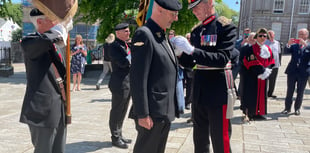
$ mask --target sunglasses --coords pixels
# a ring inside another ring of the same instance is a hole
[[[262,37],[266,38],[268,36],[266,35],[258,35],[258,37],[262,38]]]

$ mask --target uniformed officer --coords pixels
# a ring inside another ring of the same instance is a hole
[[[173,22],[178,20],[178,12],[182,6],[178,0],[155,0],[153,7],[152,15],[145,25],[137,29],[132,40],[133,47],[132,50],[132,63],[130,73],[130,82],[132,94],[133,108],[130,116],[135,119],[136,129],[138,133],[135,145],[133,151],[135,153],[164,153],[171,122],[175,117],[179,113],[176,98],[177,64],[176,58],[174,54],[173,48],[165,35],[165,29],[170,27]]]
[[[211,137],[213,149],[213,152],[218,153],[230,153],[230,143],[229,139],[231,134],[231,124],[229,118],[231,117],[230,113],[233,105],[228,105],[228,98],[233,98],[228,92],[232,94],[233,82],[231,71],[230,61],[231,53],[235,45],[236,37],[236,28],[231,24],[231,20],[224,17],[218,17],[215,12],[214,4],[214,0],[191,0],[189,3],[189,7],[197,18],[201,23],[192,30],[190,41],[193,46],[190,45],[186,39],[182,37],[174,42],[176,49],[184,52],[180,58],[180,63],[184,66],[194,67],[195,71],[194,77],[193,96],[193,121],[195,153],[209,153],[210,143],[209,137]]]
[[[130,32],[129,28],[129,24],[125,23],[121,23],[115,26],[116,37],[114,42],[110,44],[109,53],[113,71],[109,83],[109,88],[112,94],[112,108],[111,106],[109,125],[111,133],[112,145],[117,147],[126,149],[128,147],[127,143],[131,143],[131,139],[125,139],[122,135],[122,129],[123,121],[125,117],[128,107],[130,96],[129,74],[130,64],[130,49],[126,42],[129,38]]]

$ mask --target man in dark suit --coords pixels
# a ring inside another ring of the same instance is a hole
[[[115,29],[116,35],[115,41],[111,43],[108,52],[109,53],[113,71],[112,72],[109,83],[109,88],[112,94],[112,106],[110,112],[110,116],[109,125],[111,133],[112,145],[117,147],[126,149],[128,147],[127,143],[131,143],[131,140],[123,138],[122,133],[122,127],[125,116],[128,108],[130,96],[129,74],[130,64],[130,49],[126,42],[129,38],[130,32],[129,28],[129,24],[125,23],[121,23],[116,25]]]
[[[66,34],[67,30],[63,31],[63,33],[59,33],[60,28],[56,30],[55,24],[40,11],[37,9],[32,9],[30,13],[30,18],[38,32],[27,36],[22,40],[21,45],[24,52],[25,66],[26,70],[27,86],[21,113],[20,118],[20,122],[28,124],[30,131],[32,142],[35,148],[34,153],[64,153],[64,150],[66,142],[66,136],[67,130],[65,120],[65,92],[61,85],[66,84],[65,80],[66,70],[64,60],[64,55],[61,44],[63,44],[67,38],[63,37],[59,37],[59,34]]]
[[[152,15],[145,25],[137,29],[132,40],[133,47],[132,50],[132,63],[130,73],[130,82],[132,94],[133,108],[130,116],[135,119],[136,129],[138,133],[135,145],[133,151],[135,153],[164,153],[170,127],[171,123],[179,112],[176,99],[177,63],[173,48],[165,34],[165,29],[170,27],[173,22],[178,20],[178,12],[182,7],[181,3],[177,0],[155,0],[153,7]]]
[[[282,112],[283,114],[287,114],[291,112],[291,106],[292,104],[295,87],[297,84],[297,95],[294,106],[295,111],[295,115],[300,115],[300,110],[302,103],[304,92],[307,82],[308,77],[309,75],[307,71],[309,59],[306,58],[308,58],[309,50],[306,49],[307,45],[309,47],[310,45],[308,40],[309,32],[307,29],[300,29],[298,32],[298,39],[291,39],[288,41],[287,48],[291,54],[291,59],[287,67],[285,72],[287,75],[287,91],[285,101],[285,108]]]

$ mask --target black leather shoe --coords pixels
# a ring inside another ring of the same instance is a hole
[[[278,97],[275,95],[270,95],[269,97],[276,99]]]
[[[122,141],[127,144],[129,144],[133,141],[131,139],[121,138]]]
[[[190,104],[186,104],[185,108],[186,110],[190,110]]]
[[[300,114],[300,110],[299,109],[295,111],[295,115],[299,116]]]
[[[288,114],[292,111],[289,110],[286,110],[286,109],[282,111],[281,114]]]
[[[257,121],[262,120],[267,120],[267,118],[265,116],[261,115],[257,115],[253,116],[254,118],[254,120],[259,120]]]
[[[123,141],[121,140],[123,139],[117,139],[119,140],[112,141],[112,145],[119,148],[126,149],[128,148],[128,145]]]

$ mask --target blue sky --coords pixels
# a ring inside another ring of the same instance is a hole
[[[21,3],[21,0],[12,0],[12,3]]]
[[[234,10],[239,12],[240,8],[240,0],[222,0],[222,2],[223,2],[229,6],[229,8],[233,9]],[[238,2],[238,4],[235,3]]]

